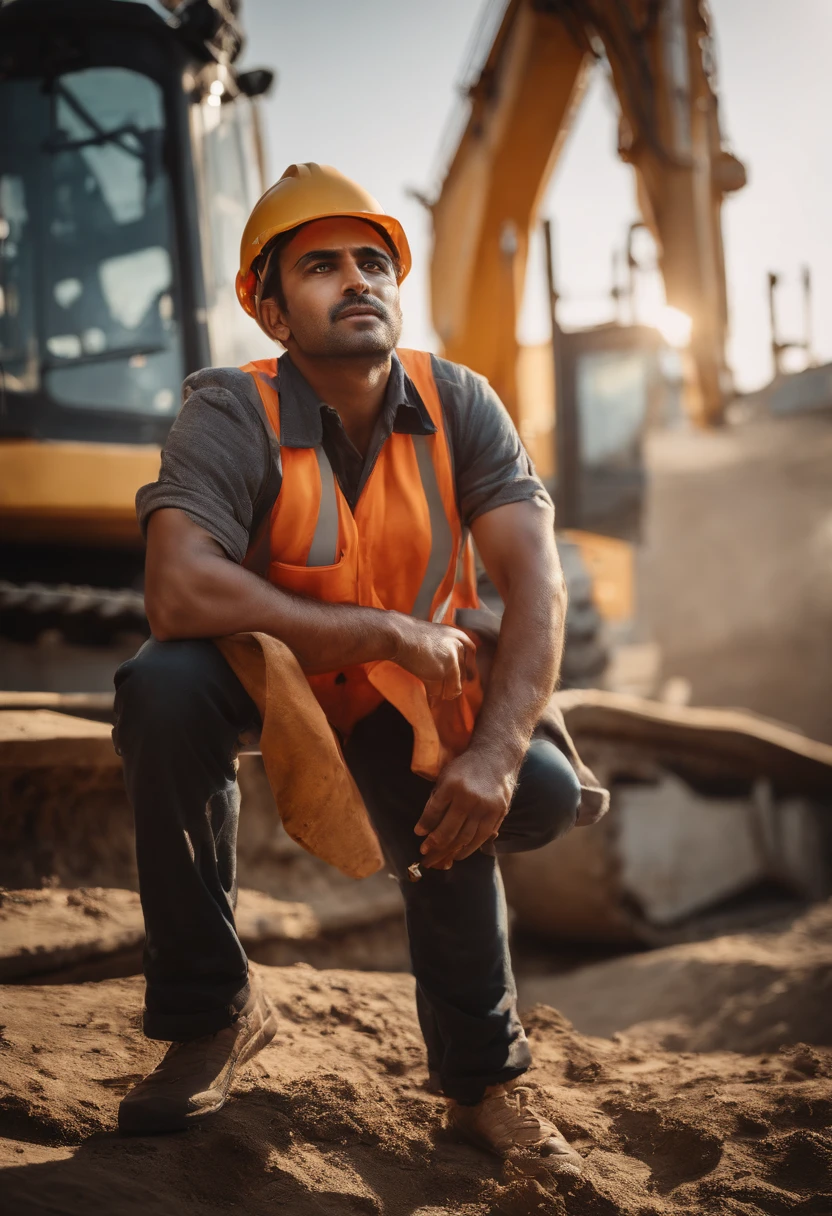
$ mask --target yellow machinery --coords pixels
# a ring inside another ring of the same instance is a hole
[[[141,595],[143,554],[132,505],[136,488],[156,476],[160,448],[177,412],[181,380],[199,366],[245,362],[265,339],[239,309],[233,296],[239,234],[264,181],[256,101],[272,80],[269,71],[238,72],[234,65],[240,49],[239,0],[0,0],[0,194],[0,687],[79,689],[75,655],[65,678],[45,658],[28,667],[32,643],[45,637],[102,648],[124,631],[146,631]],[[489,376],[528,442],[530,419],[518,387],[531,368],[515,337],[530,229],[594,57],[603,46],[622,104],[621,151],[637,170],[643,215],[658,242],[669,302],[691,315],[699,417],[717,420],[729,385],[724,360],[725,298],[719,214],[723,191],[742,185],[743,167],[721,147],[704,6],[688,0],[510,0],[471,97],[471,114],[433,211],[435,236],[432,276],[434,319],[447,355]],[[577,363],[564,342],[558,353],[559,498],[573,482],[580,460],[561,389],[564,372]],[[626,614],[622,575],[604,576],[610,558],[626,567],[612,540],[585,552],[611,616]],[[586,610],[588,652],[575,664],[584,683],[604,666]],[[100,681],[88,655],[81,687],[109,686],[112,656],[102,656]],[[561,524],[604,533],[602,523],[560,511]],[[613,335],[598,333],[580,340],[605,356]]]
[[[633,276],[632,231],[646,225],[655,240],[668,305],[690,319],[690,338],[680,382],[688,412],[702,425],[719,423],[733,390],[725,356],[727,308],[720,212],[724,193],[743,187],[745,167],[722,145],[710,27],[706,0],[509,0],[475,81],[468,90],[469,114],[432,209],[434,236],[431,277],[432,315],[445,355],[486,375],[507,407],[534,461],[554,492],[565,570],[572,569],[563,683],[592,684],[601,678],[606,658],[598,611],[626,637],[633,615],[633,541],[638,539],[644,478],[642,442],[645,423],[665,412],[660,334],[650,326],[609,324],[567,334],[559,326],[549,223],[545,222],[552,332],[551,347],[520,347],[516,334],[525,286],[529,236],[538,221],[542,198],[596,60],[606,60],[620,106],[619,155],[634,166],[643,223],[631,226],[627,254]]]
[[[732,388],[725,357],[727,314],[720,211],[724,193],[743,187],[745,167],[723,146],[720,130],[709,17],[705,0],[510,0],[480,73],[470,92],[470,115],[432,211],[435,238],[431,274],[434,323],[448,358],[467,364],[488,377],[523,432],[518,377],[517,319],[524,289],[529,235],[595,59],[605,56],[620,105],[619,154],[635,168],[641,213],[657,244],[668,303],[691,317],[692,413],[705,424],[719,421]]]
[[[272,347],[238,307],[234,290],[240,231],[264,184],[257,100],[273,80],[267,69],[240,72],[233,66],[242,46],[238,0],[0,0],[0,400],[0,688],[70,691],[110,687],[115,655],[105,651],[123,633],[147,632],[141,592],[144,553],[133,506],[137,488],[158,475],[159,452],[179,408],[181,383],[187,374],[209,364],[235,365]],[[72,647],[88,648],[83,664]]]

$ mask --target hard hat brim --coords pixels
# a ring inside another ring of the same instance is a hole
[[[247,256],[237,275],[236,288],[238,299],[246,313],[259,323],[255,298],[257,279],[252,267],[255,261],[275,237],[318,220],[344,218],[352,218],[382,229],[387,235],[398,259],[398,284],[404,281],[412,266],[412,256],[408,241],[401,224],[393,217],[382,212],[376,213],[357,211],[326,211],[306,217],[302,221],[265,228],[246,250]]]

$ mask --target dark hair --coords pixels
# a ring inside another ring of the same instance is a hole
[[[303,223],[276,236],[269,242],[254,263],[254,268],[259,278],[263,267],[268,263],[266,276],[262,283],[261,300],[272,298],[276,301],[282,311],[287,312],[287,304],[283,290],[280,269],[280,256],[282,251],[307,224]],[[379,225],[368,219],[366,222],[382,237],[391,254],[398,278],[401,267],[399,254],[386,231]]]
[[[262,270],[269,262],[266,277],[262,281],[261,299],[274,298],[283,312],[287,307],[282,285],[280,270],[280,255],[283,248],[288,244],[304,225],[300,225],[294,228],[279,234],[270,241],[258,258],[255,265],[255,270],[259,279]]]

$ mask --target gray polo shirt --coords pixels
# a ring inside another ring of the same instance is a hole
[[[394,357],[383,404],[366,457],[350,441],[335,409],[321,402],[286,353],[278,361],[281,432],[279,444],[268,426],[253,378],[236,368],[209,368],[190,375],[183,385],[183,405],[164,446],[159,480],[140,488],[136,500],[138,517],[143,533],[153,510],[177,507],[215,538],[232,561],[242,562],[253,534],[274,503],[282,482],[280,447],[323,447],[347,501],[353,509],[382,447],[392,433],[429,434],[436,430],[423,401],[398,358]],[[432,355],[432,364],[450,444],[458,508],[465,526],[499,506],[526,500],[550,501],[502,403],[484,378],[461,366]]]

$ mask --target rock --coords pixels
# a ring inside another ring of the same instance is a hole
[[[104,768],[119,769],[121,763],[113,747],[110,726],[105,723],[91,721],[44,709],[36,710],[0,710],[0,768]]]

